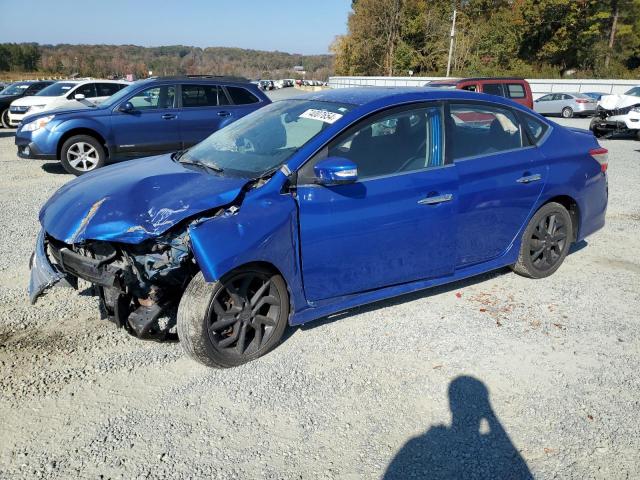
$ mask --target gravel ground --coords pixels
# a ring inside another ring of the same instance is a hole
[[[178,344],[142,342],[98,318],[96,300],[85,293],[56,288],[33,307],[27,301],[28,261],[38,228],[37,210],[58,187],[71,179],[56,163],[17,159],[11,131],[0,130],[0,389],[0,478],[15,478],[321,478],[495,478],[638,478],[640,474],[640,324],[640,267],[637,251],[640,229],[640,142],[622,138],[600,142],[610,150],[610,203],[606,227],[575,249],[555,276],[534,282],[503,270],[452,285],[372,305],[292,331],[282,346],[258,361],[232,370],[210,370],[185,359]],[[585,127],[587,120],[570,120],[564,123]]]

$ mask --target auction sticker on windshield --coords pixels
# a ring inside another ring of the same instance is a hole
[[[318,120],[327,123],[332,124],[339,120],[344,115],[324,110],[312,109],[308,109],[300,115],[300,118],[305,118],[314,120]]]

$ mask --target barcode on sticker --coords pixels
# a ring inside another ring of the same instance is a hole
[[[300,115],[300,118],[305,118],[314,120],[318,120],[330,124],[334,123],[342,117],[341,114],[328,111],[324,110],[312,109],[308,109]]]

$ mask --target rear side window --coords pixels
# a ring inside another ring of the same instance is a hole
[[[515,84],[507,84],[507,89],[509,98],[525,98],[526,96],[525,90],[523,85],[514,83]]]
[[[486,83],[484,84],[483,85],[483,93],[488,94],[500,96],[504,96],[502,85],[503,84],[493,83]]]
[[[521,113],[523,127],[533,142],[534,144],[538,144],[549,128],[547,124],[532,116],[524,113]]]
[[[96,83],[97,95],[99,97],[107,97],[112,95],[122,89],[125,85],[113,83]]]
[[[497,107],[473,104],[451,104],[448,122],[452,158],[456,160],[464,158],[488,155],[500,152],[523,147],[523,138],[519,122],[513,111]]]
[[[230,104],[222,88],[216,85],[199,85],[187,84],[182,86],[182,105],[184,108],[199,107],[212,107]]]
[[[227,90],[234,104],[239,105],[249,104],[256,103],[260,101],[257,97],[247,90],[241,87],[237,87],[227,86]]]

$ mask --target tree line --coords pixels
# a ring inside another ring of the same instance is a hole
[[[36,72],[58,76],[66,76],[73,75],[99,77],[122,77],[130,73],[139,78],[147,76],[150,70],[155,75],[205,74],[243,76],[249,78],[280,78],[295,77],[293,66],[301,66],[307,71],[307,78],[326,79],[333,71],[333,55],[306,55],[221,47],[202,48],[183,45],[155,47],[144,47],[132,45],[49,45],[5,43],[0,45],[0,72]]]
[[[452,65],[452,76],[477,76],[515,75],[533,78],[558,77],[567,75],[618,78],[637,78],[640,74],[640,0],[353,0],[346,34],[337,38],[331,49],[336,54],[335,69],[338,75],[407,75],[440,76],[446,74],[453,9],[457,12]]]

